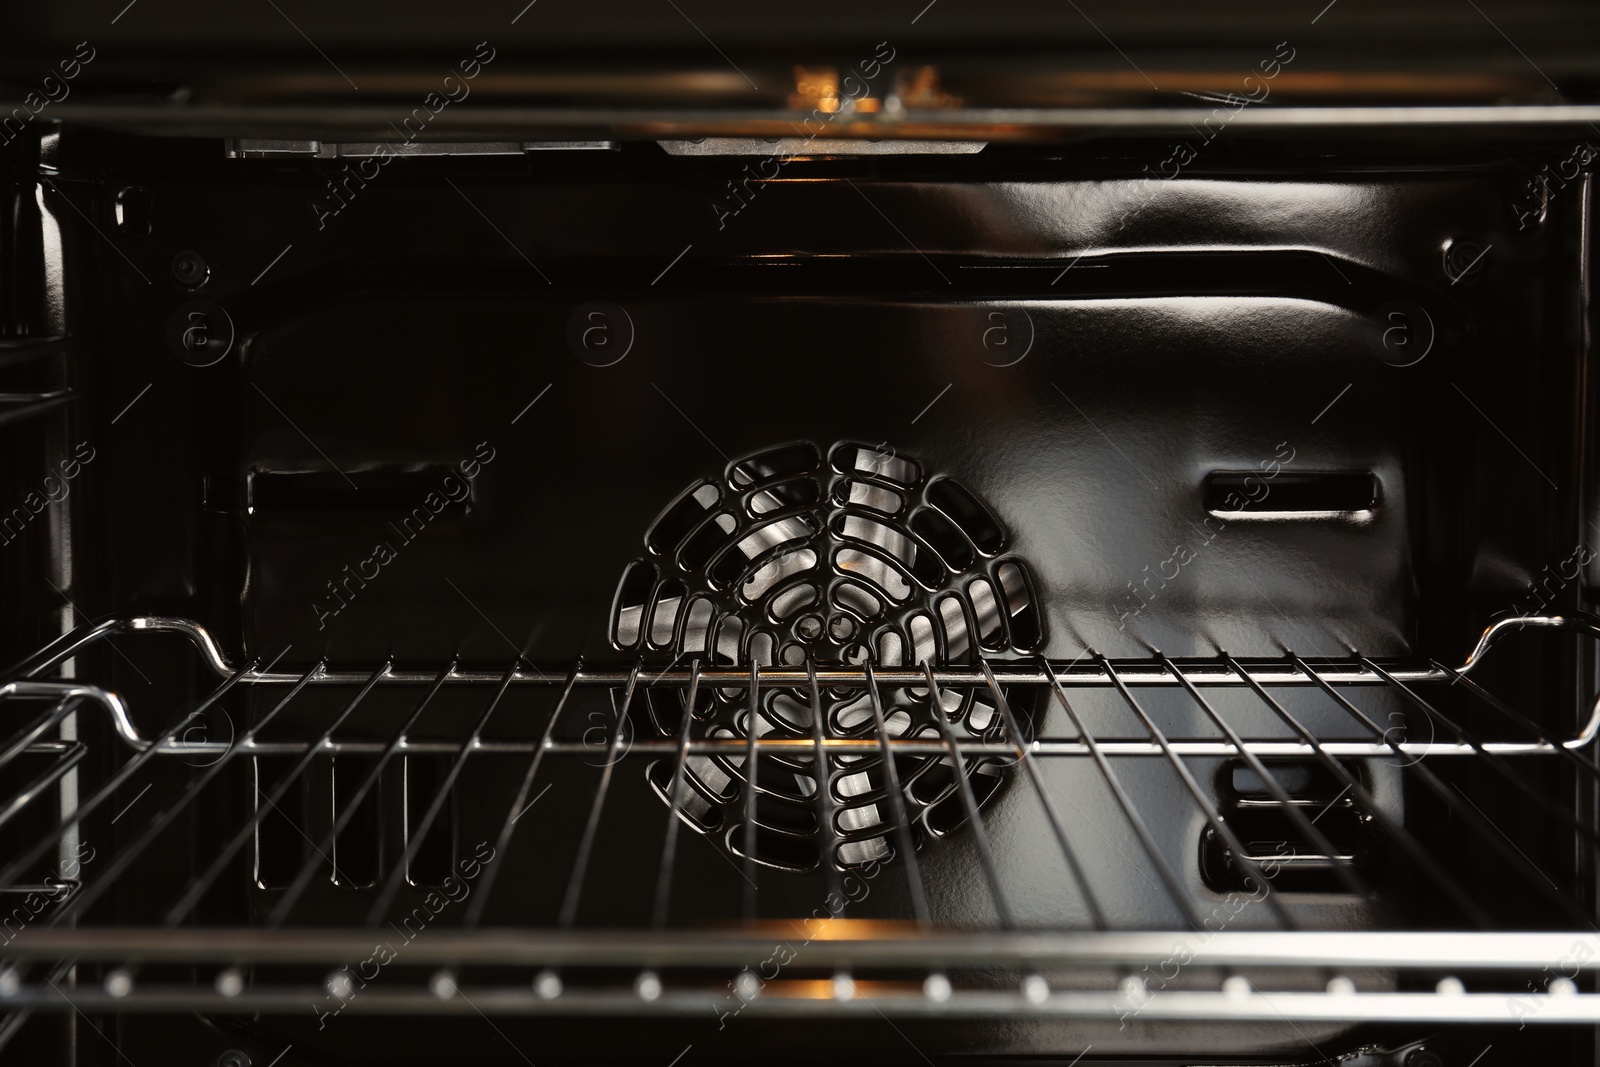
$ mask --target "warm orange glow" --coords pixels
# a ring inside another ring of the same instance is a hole
[[[771,937],[791,943],[809,940],[877,940],[926,937],[928,932],[913,921],[837,918],[797,916],[791,919],[770,919],[735,924],[740,931],[751,936]]]
[[[777,980],[766,983],[762,989],[762,997],[795,999],[831,1000],[835,998],[835,986],[831,980]],[[921,995],[921,984],[910,982],[859,981],[855,982],[856,996],[871,998],[890,995]]]
[[[839,91],[839,76],[836,68],[806,68],[797,66],[794,70],[796,92],[790,96],[790,107],[795,110],[821,112],[828,115],[836,113],[843,107]]]

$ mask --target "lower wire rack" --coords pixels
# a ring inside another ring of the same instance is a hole
[[[231,665],[198,623],[165,617],[112,620],[71,633],[8,672],[0,705],[33,715],[0,748],[0,890],[13,905],[0,924],[0,1044],[34,1011],[303,1013],[308,1002],[377,1013],[873,1015],[1358,1021],[1571,1023],[1600,1021],[1593,894],[1574,888],[1593,867],[1596,710],[1565,738],[1475,680],[1488,649],[1520,629],[1600,634],[1588,618],[1529,617],[1497,623],[1460,668],[1347,660],[1080,660],[781,667],[718,664],[470,668]],[[104,640],[135,633],[186,637],[220,685],[152,730],[116,692],[52,674]],[[1560,884],[1534,857],[1575,855]]]

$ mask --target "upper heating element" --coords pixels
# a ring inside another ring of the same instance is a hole
[[[730,463],[722,479],[694,482],[651,524],[645,538],[648,555],[627,567],[616,595],[609,632],[617,648],[672,655],[673,660],[749,666],[862,665],[893,667],[970,662],[977,656],[1036,650],[1043,638],[1032,576],[1023,560],[1006,554],[1006,533],[989,508],[956,481],[929,475],[922,463],[882,446],[839,444],[824,457],[810,442],[765,450]],[[819,840],[835,840],[834,863],[845,868],[892,855],[893,805],[904,804],[921,838],[951,829],[962,820],[960,782],[937,756],[899,757],[887,768],[879,754],[832,757],[819,772],[809,749],[806,754],[761,761],[755,801],[743,787],[745,757],[689,757],[676,790],[672,760],[651,766],[651,780],[697,830],[722,834],[730,849],[773,866],[805,870],[820,861]],[[828,737],[939,738],[927,688],[710,688],[697,693],[693,715],[713,737],[749,739],[753,704],[755,737],[818,740]],[[953,687],[938,693],[943,716],[960,737],[1005,739],[1005,720],[986,689]],[[686,726],[687,694],[649,689],[642,696],[656,729],[679,737]],[[966,783],[979,803],[999,786],[1000,765],[991,758],[965,762]],[[820,836],[818,819],[832,820],[834,833]],[[1022,716],[1031,702],[1010,697]]]

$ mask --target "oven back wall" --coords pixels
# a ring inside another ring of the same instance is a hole
[[[1570,293],[1569,205],[1554,203],[1544,226],[1516,231],[1514,167],[1462,178],[1423,174],[1059,181],[1041,178],[873,176],[854,164],[792,164],[784,180],[752,185],[730,215],[727,182],[741,160],[716,161],[664,178],[651,145],[541,177],[543,162],[396,161],[359,186],[331,165],[228,161],[227,181],[125,176],[152,190],[153,234],[122,245],[154,286],[104,267],[129,309],[121,394],[153,378],[193,426],[211,530],[238,540],[243,570],[210,596],[235,616],[250,651],[287,659],[558,660],[607,650],[617,583],[658,515],[679,493],[752,453],[790,443],[866,445],[963,484],[998,520],[1005,554],[1026,560],[1051,655],[1213,652],[1408,655],[1440,615],[1511,600],[1561,543],[1570,427],[1550,414],[1550,395],[1569,383],[1573,326],[1549,292]],[[224,308],[237,334],[233,352],[213,367],[187,367],[168,351],[161,330],[187,298]],[[171,256],[188,247],[205,254],[213,273],[199,293],[178,293],[169,280]],[[1463,271],[1446,253],[1467,239],[1492,251]]]

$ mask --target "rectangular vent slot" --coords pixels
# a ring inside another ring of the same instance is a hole
[[[1261,471],[1241,472],[1215,471],[1204,481],[1203,496],[1205,510],[1215,516],[1233,519],[1367,518],[1371,516],[1379,500],[1379,482],[1371,471],[1288,472],[1280,470],[1275,476]]]
[[[366,888],[375,884],[379,870],[380,852],[382,784],[381,780],[363,797],[344,828],[333,840],[331,877],[336,884],[348,888]],[[332,805],[329,817],[330,826],[347,809],[358,791],[377,766],[379,756],[339,756],[329,759]]]
[[[410,469],[392,468],[339,471],[252,471],[247,478],[246,501],[250,514],[279,514],[336,516],[381,514],[388,518],[421,509],[425,515],[464,514],[472,503],[473,482],[453,466],[429,465]]]
[[[307,806],[303,787],[304,779],[291,786],[282,797],[269,804],[269,800],[280,781],[294,766],[296,758],[285,756],[261,756],[252,759],[254,808],[270,808],[257,824],[255,834],[254,875],[257,886],[264,889],[284,889],[291,883],[309,848],[301,828],[307,826]]]
[[[1247,859],[1260,866],[1277,892],[1348,893],[1335,868],[1341,863],[1352,866],[1360,879],[1371,880],[1378,865],[1374,842],[1345,784],[1322,764],[1311,761],[1266,761],[1265,765],[1289,801],[1286,806],[1246,761],[1234,760],[1225,765],[1218,779],[1218,811],[1244,847]],[[1231,860],[1221,836],[1208,827],[1202,834],[1201,869],[1205,882],[1219,892],[1247,890],[1244,873]],[[1299,820],[1288,813],[1292,807],[1334,846],[1331,858],[1303,833]],[[1357,765],[1346,763],[1345,767],[1358,782],[1363,778]]]
[[[454,791],[453,788],[411,858],[406,876],[409,883],[420,886],[438,886],[450,875],[453,860]],[[442,757],[410,756],[404,758],[406,847],[412,846],[438,790],[449,769],[451,759]]]

